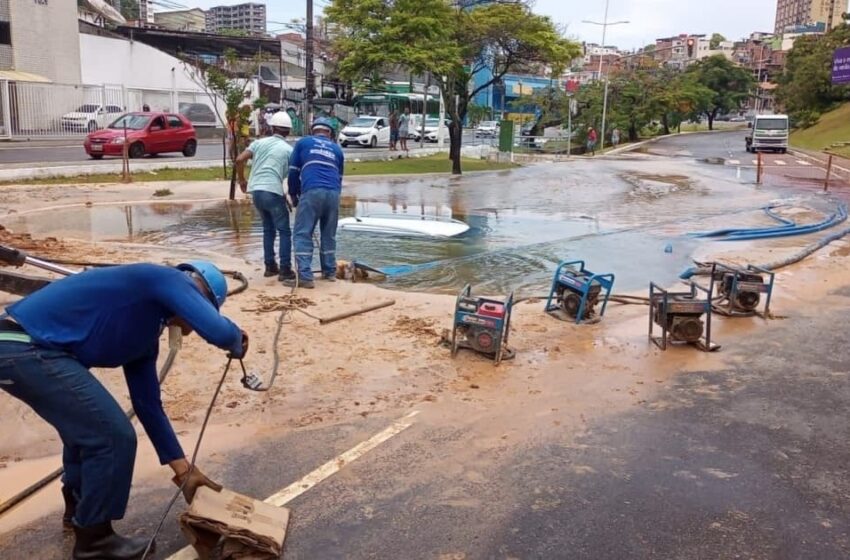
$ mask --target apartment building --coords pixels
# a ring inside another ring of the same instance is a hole
[[[843,22],[842,14],[849,11],[848,0],[777,0],[775,27],[774,33],[780,36],[788,27],[801,26],[822,23],[826,25],[826,32]]]
[[[243,32],[249,35],[260,36],[266,35],[266,5],[252,2],[227,6],[217,6],[206,11],[206,31],[210,33],[219,33],[225,30],[229,30]]]

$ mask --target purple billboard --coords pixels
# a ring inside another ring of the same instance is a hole
[[[832,70],[832,83],[836,85],[843,84],[850,84],[850,47],[844,47],[836,50],[834,54]]]

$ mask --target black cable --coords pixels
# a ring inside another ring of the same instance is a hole
[[[231,365],[233,359],[231,356],[228,360],[221,378],[217,386],[209,406],[208,407],[193,452],[189,470],[186,474],[184,480],[167,505],[154,532],[151,537],[145,550],[140,560],[145,560],[152,548],[156,538],[160,532],[167,517],[176,501],[182,493],[191,476],[195,468],[195,463],[204,434],[210,417],[216,401]]]

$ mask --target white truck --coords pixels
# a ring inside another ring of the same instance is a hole
[[[789,119],[787,115],[775,115],[755,115],[751,123],[748,124],[749,130],[745,139],[746,145],[746,151],[754,153],[760,150],[775,150],[785,153],[788,147],[789,134],[790,130],[789,125]]]

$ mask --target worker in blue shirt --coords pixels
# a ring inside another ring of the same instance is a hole
[[[290,164],[288,180],[288,194],[297,209],[294,228],[294,245],[299,287],[314,288],[312,268],[313,246],[312,236],[317,224],[320,228],[320,261],[323,279],[335,282],[336,275],[335,240],[338,218],[341,188],[344,171],[344,153],[333,138],[333,124],[329,119],[319,118],[314,121],[311,128],[312,136],[301,139],[295,146]],[[294,286],[297,280],[285,280],[283,285]]]
[[[131,484],[136,450],[136,436],[132,425],[114,398],[88,370],[92,367],[123,367],[132,405],[163,465],[168,464],[174,472],[174,484],[183,485],[184,496],[189,503],[200,486],[221,490],[196,467],[192,469],[163,410],[157,376],[157,360],[160,336],[166,326],[177,325],[186,336],[195,329],[203,339],[240,359],[247,350],[247,335],[218,311],[228,292],[225,277],[211,262],[193,261],[174,268],[150,264],[135,264],[90,270],[55,281],[6,308],[6,314],[0,316],[0,388],[24,402],[57,430],[64,445],[63,495],[66,499],[66,521],[72,525],[76,536],[73,554],[75,559],[106,558],[116,560],[139,558],[146,546],[146,540],[122,537],[113,531],[111,522],[124,516]]]

